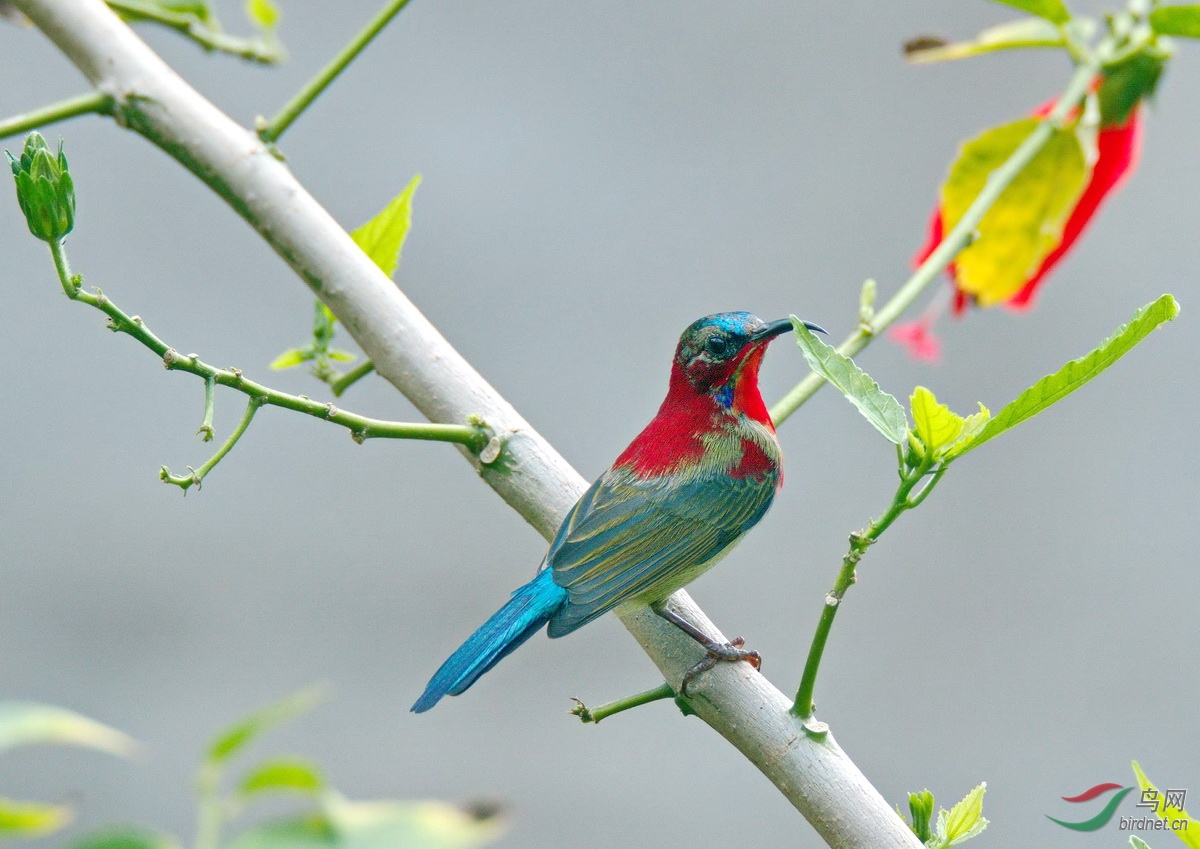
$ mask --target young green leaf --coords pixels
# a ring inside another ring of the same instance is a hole
[[[258,710],[219,733],[209,744],[206,760],[209,765],[221,765],[267,731],[309,711],[324,698],[325,688],[319,686],[305,689]]]
[[[87,834],[69,844],[69,849],[180,849],[180,844],[171,837],[138,826],[118,826],[104,829]]]
[[[996,0],[996,1],[1043,18],[1055,24],[1064,24],[1071,20],[1070,12],[1062,0]]]
[[[1047,142],[1004,191],[980,221],[977,238],[955,259],[956,277],[960,290],[974,297],[982,307],[1006,301],[1019,291],[1048,255],[1059,245],[1067,218],[1084,188],[1089,170],[1079,138],[1073,129],[1055,129]],[[981,192],[994,170],[1004,163],[1040,124],[1039,118],[1026,118],[988,130],[963,145],[940,192],[943,227],[948,230],[956,225]]]
[[[60,744],[86,747],[129,757],[137,751],[137,743],[123,733],[67,709],[38,703],[0,702],[0,750],[20,745],[37,744]]]
[[[1130,835],[1130,846],[1134,849],[1150,849],[1150,847],[1139,837],[1135,835]]]
[[[923,64],[967,58],[995,51],[1026,48],[1064,47],[1066,43],[1062,31],[1056,26],[1043,18],[1035,17],[1017,20],[983,30],[972,41],[944,44],[933,41],[915,43],[911,49],[906,50],[906,59],[915,64]]]
[[[314,353],[311,348],[294,348],[285,351],[278,356],[270,363],[269,368],[272,370],[281,370],[291,368],[313,359]]]
[[[272,31],[277,27],[280,14],[278,7],[272,0],[248,0],[246,7],[246,13],[249,19],[264,31]]]
[[[1182,807],[1183,802],[1182,798],[1172,800],[1152,783],[1144,773],[1137,761],[1133,761],[1132,766],[1139,785],[1143,793],[1143,801],[1147,791],[1152,791],[1156,803],[1153,812],[1155,816],[1169,824],[1168,828],[1190,849],[1200,849],[1200,821],[1193,820]]]
[[[320,794],[326,787],[318,765],[309,761],[292,758],[278,758],[266,761],[249,771],[239,784],[238,793],[243,799],[248,799],[267,793],[277,793],[281,792],[311,795]]]
[[[967,449],[972,450],[1042,411],[1085,384],[1117,361],[1162,323],[1173,319],[1178,315],[1179,305],[1171,295],[1165,295],[1138,310],[1128,324],[1124,325],[1090,353],[1063,366],[1059,371],[1040,380],[995,414]]]
[[[357,357],[357,355],[341,349],[331,348],[328,352],[328,357],[332,360],[340,362],[353,362]]]
[[[951,411],[946,405],[939,403],[933,393],[923,386],[917,386],[910,398],[910,405],[914,431],[921,442],[930,453],[936,456],[940,450],[957,440],[961,433],[965,424],[965,419]]]
[[[976,836],[986,828],[988,821],[982,817],[983,799],[986,788],[986,781],[977,786],[962,800],[953,806],[945,820],[944,836],[948,841],[947,846],[953,846]]]
[[[1160,35],[1200,38],[1200,5],[1162,5],[1151,10],[1149,16],[1149,22],[1153,30]]]
[[[414,176],[407,186],[374,217],[351,233],[353,240],[389,278],[393,277],[400,260],[402,249],[411,225],[412,202],[415,192],[421,181],[421,175]]]
[[[0,798],[0,837],[31,837],[50,833],[57,830],[67,824],[72,817],[69,807],[29,802],[21,802]]]
[[[797,343],[810,367],[819,375],[838,388],[875,428],[894,444],[902,444],[908,435],[908,423],[904,410],[895,397],[881,390],[877,383],[851,360],[820,340],[797,317],[791,316]]]

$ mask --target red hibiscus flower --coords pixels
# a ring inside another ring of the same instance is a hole
[[[1047,255],[1021,288],[1004,303],[1008,308],[1022,311],[1032,306],[1036,291],[1046,276],[1074,245],[1106,198],[1129,174],[1136,163],[1140,148],[1142,130],[1139,107],[1135,105],[1120,123],[1100,126],[1096,140],[1097,156],[1086,185],[1065,223],[1060,243]],[[944,234],[941,208],[935,210],[931,218],[926,243],[914,258],[914,266],[919,266],[939,245]],[[962,314],[973,301],[973,297],[959,288],[954,263],[946,270],[955,286],[953,309],[955,314]],[[1052,100],[1038,108],[1033,115],[1040,117],[1048,113],[1055,105]]]

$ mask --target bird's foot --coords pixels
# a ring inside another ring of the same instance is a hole
[[[738,637],[727,643],[721,643],[711,642],[706,645],[706,657],[691,667],[683,676],[680,688],[680,694],[687,697],[689,686],[697,676],[713,668],[720,662],[732,662],[745,661],[751,664],[756,670],[761,669],[762,657],[758,651],[744,649],[744,638]]]

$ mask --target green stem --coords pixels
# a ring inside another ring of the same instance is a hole
[[[806,721],[815,713],[814,695],[816,680],[825,647],[844,594],[856,581],[856,568],[866,551],[892,524],[905,511],[913,508],[925,498],[941,478],[946,467],[940,466],[915,500],[909,498],[913,490],[934,466],[932,459],[924,458],[915,467],[902,468],[900,483],[889,507],[879,518],[872,521],[865,530],[852,534],[849,539],[850,544],[833,587],[828,594],[812,640],[802,676],[791,712]]]
[[[109,318],[109,329],[127,334],[161,357],[166,369],[183,371],[201,377],[208,383],[234,388],[260,405],[270,405],[303,413],[347,428],[357,443],[372,438],[388,438],[438,441],[462,444],[477,454],[488,446],[493,434],[483,423],[473,424],[410,423],[379,420],[340,410],[331,403],[281,392],[244,377],[240,369],[232,368],[220,369],[203,362],[195,355],[181,355],[150,331],[140,317],[128,315],[98,289],[93,292],[82,291],[80,277],[72,275],[61,241],[50,245],[55,267],[64,290],[69,298],[85,303],[105,313]],[[205,424],[211,425],[210,401],[206,389]]]
[[[583,723],[598,723],[603,719],[616,714],[645,704],[664,699],[675,698],[675,692],[668,684],[664,683],[659,686],[650,690],[604,704],[599,707],[589,709],[583,703],[576,699],[576,705],[570,712],[574,715],[579,716]]]
[[[373,362],[368,359],[364,361],[346,373],[330,384],[331,390],[335,397],[339,397],[356,382],[374,372],[375,368]]]
[[[343,49],[332,61],[313,78],[267,123],[258,128],[259,137],[266,143],[276,142],[290,126],[333,81],[366,47],[383,28],[408,4],[409,0],[389,0],[384,7]]]
[[[1002,165],[990,174],[982,191],[939,245],[887,303],[868,320],[861,320],[858,326],[836,349],[851,359],[904,313],[920,295],[972,240],[980,221],[1017,175],[1025,168],[1084,98],[1100,67],[1098,60],[1093,57],[1078,66],[1055,107]],[[825,381],[814,372],[803,379],[770,409],[770,415],[777,426],[787,419],[817,391]],[[1104,45],[1100,44],[1096,52],[1101,53]]]
[[[112,98],[99,92],[88,92],[39,108],[27,113],[15,115],[0,122],[0,139],[16,135],[81,115],[94,113],[105,114],[112,114],[115,102]]]
[[[197,779],[198,813],[197,832],[195,842],[195,849],[219,849],[221,828],[223,823],[223,815],[220,794],[220,785],[221,771],[217,765],[206,762],[201,766]]]
[[[68,260],[66,256],[62,240],[48,243],[57,273],[65,294],[72,300],[79,300],[80,290],[80,280],[71,273]]]
[[[205,50],[226,53],[263,64],[276,64],[284,60],[285,54],[280,44],[272,38],[243,38],[230,35],[190,12],[172,10],[157,3],[143,0],[107,0],[107,5],[128,21],[151,21],[175,30],[196,43]]]
[[[207,442],[211,441],[214,436],[213,420],[215,396],[215,378],[211,376],[205,376],[205,406],[202,424],[196,433],[202,436],[202,441]]]
[[[193,485],[200,486],[205,477],[224,457],[240,439],[251,423],[257,411],[266,402],[261,398],[251,397],[241,420],[229,437],[208,460],[197,469],[189,468],[190,475],[174,476],[165,466],[160,469],[160,477],[164,482],[178,486],[185,492]]]

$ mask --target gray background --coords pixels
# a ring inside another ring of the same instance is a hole
[[[565,641],[535,639],[466,695],[417,718],[406,711],[437,663],[531,573],[545,546],[445,445],[377,441],[356,447],[339,428],[269,409],[203,487],[186,498],[157,481],[157,469],[200,463],[201,384],[104,329],[98,313],[64,301],[44,247],[27,235],[8,186],[0,189],[2,323],[0,385],[0,696],[64,704],[128,731],[149,747],[138,762],[70,750],[18,750],[0,761],[2,795],[76,801],[80,827],[131,819],[190,834],[192,772],[203,740],[227,721],[309,682],[330,681],[335,699],[255,750],[299,752],[322,759],[335,783],[353,797],[503,798],[512,810],[507,846],[816,846],[819,840],[771,786],[714,733],[661,703],[589,728],[564,715],[572,695],[593,704],[657,684],[654,669],[611,616]],[[960,139],[1022,114],[1063,87],[1069,69],[1061,55],[1029,53],[926,68],[904,67],[898,44],[919,32],[964,36],[1012,15],[987,2],[455,2],[416,2],[283,140],[293,170],[342,223],[356,227],[420,171],[415,224],[397,280],[445,334],[589,478],[599,473],[658,407],[676,334],[696,316],[728,308],[814,319],[841,336],[852,322],[861,279],[875,275],[885,296],[904,278],[942,174]],[[1001,405],[1034,379],[1093,346],[1140,305],[1169,290],[1184,303],[1183,317],[1077,396],[961,463],[920,511],[905,517],[868,556],[832,637],[819,689],[820,716],[889,801],[927,785],[947,804],[986,778],[990,831],[977,845],[1125,845],[1114,824],[1098,835],[1067,832],[1044,818],[1085,819],[1099,808],[1059,801],[1103,780],[1131,784],[1133,757],[1163,786],[1200,789],[1197,601],[1196,292],[1200,48],[1184,43],[1148,119],[1143,164],[1023,317],[997,309],[943,325],[945,364],[916,365],[882,342],[859,360],[898,396],[923,382],[958,409]],[[311,295],[215,195],[139,138],[92,117],[49,131],[66,136],[81,201],[69,252],[77,269],[175,346],[298,392],[322,393],[302,371],[268,374],[265,363],[307,335]],[[709,615],[765,653],[767,676],[790,692],[847,535],[885,507],[894,482],[892,452],[840,397],[825,391],[782,429],[788,482],[772,513],[729,560],[692,586]],[[281,32],[293,59],[276,71],[204,54],[169,32],[140,31],[203,92],[243,122],[273,111],[373,13],[376,2],[290,2]],[[34,30],[0,26],[0,114],[82,91],[81,78]],[[344,407],[386,419],[416,415],[388,385],[374,377],[349,394]],[[781,343],[764,368],[765,395],[774,399],[804,372],[801,356]],[[219,436],[241,415],[240,398],[222,391],[216,412]],[[222,3],[228,24],[241,29],[239,4]]]

